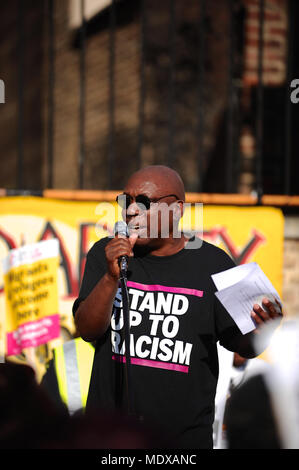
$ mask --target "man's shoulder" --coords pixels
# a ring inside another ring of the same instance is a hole
[[[228,254],[221,248],[203,239],[200,239],[201,245],[197,248],[194,251],[200,254],[201,253],[205,253],[214,254],[217,256],[228,256]]]
[[[89,256],[97,256],[97,255],[102,253],[104,250],[107,244],[111,239],[111,238],[107,236],[99,240],[93,244],[88,253]]]
[[[231,257],[221,248],[211,243],[201,239],[201,246],[193,250],[189,250],[196,256],[203,259],[204,258],[208,260],[211,264],[213,262],[227,265],[227,263],[231,267],[235,265],[235,264]]]

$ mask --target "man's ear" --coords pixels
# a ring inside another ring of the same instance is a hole
[[[183,201],[176,201],[173,206],[173,216],[175,220],[180,220],[184,214],[185,206]]]

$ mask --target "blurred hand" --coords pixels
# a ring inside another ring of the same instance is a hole
[[[266,297],[262,299],[262,304],[263,308],[258,304],[253,304],[253,309],[251,313],[251,316],[254,321],[256,325],[257,329],[264,324],[272,320],[276,320],[283,317],[282,307],[281,306],[277,299],[275,299],[275,304]]]

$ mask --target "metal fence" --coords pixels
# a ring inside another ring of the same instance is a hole
[[[258,82],[255,88],[255,102],[254,111],[256,152],[255,159],[255,184],[253,188],[260,203],[264,193],[292,195],[298,193],[295,176],[298,166],[296,155],[299,145],[294,135],[296,126],[295,107],[290,98],[290,83],[295,78],[298,67],[295,59],[297,54],[295,23],[298,16],[298,6],[296,0],[288,0],[288,14],[286,80],[282,92],[284,97],[279,108],[272,110],[275,115],[280,117],[282,122],[279,156],[271,162],[265,160],[267,141],[271,136],[271,131],[265,132],[266,119],[265,114],[267,105],[263,77],[263,52],[265,9],[265,0],[258,0],[259,12],[258,43]],[[227,82],[228,106],[226,117],[226,157],[225,172],[222,176],[226,189],[218,192],[236,193],[235,179],[240,165],[239,144],[240,137],[238,124],[240,101],[238,79],[238,65],[236,60],[239,37],[237,35],[239,17],[236,17],[236,8],[243,2],[236,0],[227,0],[227,6],[230,18],[229,63]],[[204,186],[202,175],[204,152],[203,142],[205,130],[205,106],[203,93],[206,82],[206,23],[205,16],[208,0],[198,0],[200,14],[198,18],[198,75],[195,107],[198,115],[197,136],[197,152],[198,192],[209,192]],[[48,47],[48,82],[47,159],[48,171],[46,185],[49,189],[54,188],[53,173],[53,164],[55,156],[54,141],[55,105],[55,85],[58,71],[55,67],[55,0],[46,0]],[[85,15],[86,0],[80,0],[81,26],[78,30],[78,37],[80,64],[79,70],[80,94],[78,103],[79,109],[79,143],[77,163],[79,178],[78,189],[84,189],[84,169],[87,164],[85,140],[86,126],[86,65],[88,25]],[[109,17],[109,106],[107,110],[109,117],[109,140],[107,174],[108,188],[113,189],[113,172],[118,163],[115,147],[115,118],[117,111],[115,100],[115,37],[117,25],[118,4],[117,0],[113,0],[107,10]],[[24,98],[26,91],[24,87],[24,0],[18,0],[18,149],[16,185],[18,189],[24,188],[24,147],[25,131]],[[174,143],[175,133],[175,86],[176,52],[175,42],[176,30],[176,3],[182,0],[169,0],[169,7],[169,89],[167,106],[168,110],[168,147],[167,164],[174,167],[175,149]],[[139,67],[140,79],[137,166],[141,164],[141,157],[144,135],[144,124],[146,93],[145,71],[147,50],[147,19],[145,5],[152,0],[139,0],[140,42],[140,63]],[[265,187],[265,172],[269,166],[274,166],[280,183],[271,186],[271,182]]]

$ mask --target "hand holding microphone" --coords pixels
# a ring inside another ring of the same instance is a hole
[[[126,223],[122,221],[120,221],[115,223],[114,230],[114,235],[117,236],[124,238],[128,238],[128,228]],[[127,273],[128,265],[128,256],[126,255],[121,255],[118,260],[121,275],[126,277]]]
[[[129,238],[128,228],[125,222],[120,221],[115,224],[114,231],[115,237],[111,242],[107,244],[108,249],[106,253],[110,252],[110,248],[114,250],[112,260],[113,270],[115,274],[117,273],[116,266],[116,262],[118,267],[118,279],[120,279],[122,302],[123,306],[122,307],[124,324],[125,344],[125,355],[126,361],[125,365],[126,375],[125,374],[126,381],[127,399],[128,415],[134,415],[133,396],[131,369],[130,344],[130,313],[129,298],[127,286],[127,277],[128,261],[130,256],[133,257],[133,247],[138,237],[138,234],[132,234]]]
[[[134,256],[133,251],[133,247],[139,235],[133,234],[129,237],[128,230],[126,223],[122,221],[120,221],[115,224],[114,231],[115,238],[114,238],[107,244],[105,249],[108,273],[114,280],[118,280],[121,274],[121,270],[126,271],[128,264],[128,259]]]

